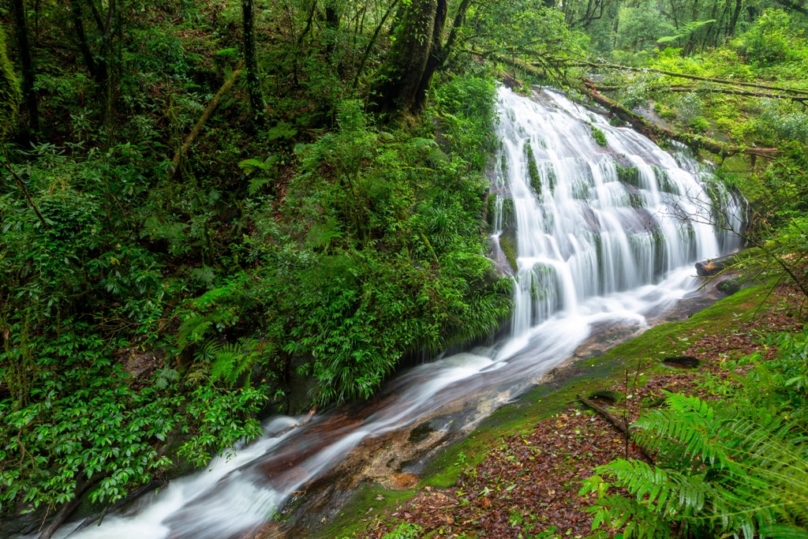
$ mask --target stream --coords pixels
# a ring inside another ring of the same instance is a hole
[[[63,526],[54,537],[138,539],[188,538],[213,539],[245,537],[256,532],[305,487],[328,474],[339,476],[359,447],[428,421],[432,437],[444,432],[466,433],[496,408],[514,399],[567,359],[594,332],[615,326],[644,329],[698,288],[693,262],[723,255],[741,247],[738,237],[713,224],[719,221],[740,229],[745,208],[712,179],[708,171],[677,147],[671,154],[629,128],[611,126],[606,118],[581,107],[557,93],[543,89],[529,98],[502,87],[498,94],[498,135],[503,143],[492,178],[495,231],[491,239],[498,265],[514,277],[514,312],[509,335],[492,346],[475,348],[415,367],[390,382],[380,397],[365,405],[345,407],[309,417],[275,417],[265,422],[263,438],[212,461],[206,469],[176,480],[158,492],[143,497],[122,513],[106,515],[100,526],[93,525],[73,533],[79,522]],[[413,452],[397,455],[395,446],[382,455],[366,455],[358,475],[371,478],[406,469]],[[595,142],[595,128],[605,134],[606,147]],[[441,420],[451,410],[465,412],[451,420]]]

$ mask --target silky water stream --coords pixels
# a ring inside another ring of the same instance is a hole
[[[738,237],[713,224],[719,221],[737,228],[743,223],[742,207],[708,176],[702,166],[679,151],[670,154],[629,128],[612,127],[604,118],[551,91],[541,91],[528,98],[501,87],[498,97],[499,122],[496,127],[502,146],[493,179],[495,231],[491,239],[501,267],[513,274],[515,307],[510,335],[490,348],[478,348],[421,365],[397,378],[372,405],[334,411],[307,418],[276,417],[268,421],[262,438],[226,457],[215,458],[205,470],[173,481],[161,491],[144,497],[122,514],[107,515],[100,526],[95,525],[73,532],[77,523],[62,527],[55,537],[137,539],[189,538],[216,539],[243,537],[264,525],[296,491],[339,466],[360,445],[429,419],[459,404],[474,411],[463,416],[466,431],[499,405],[514,398],[571,355],[592,332],[611,325],[642,328],[698,288],[692,263],[738,249]],[[599,146],[593,135],[595,128],[605,135],[607,146]]]

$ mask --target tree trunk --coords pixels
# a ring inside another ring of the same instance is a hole
[[[450,35],[444,46],[443,39],[448,17],[448,0],[412,0],[411,4],[403,15],[403,20],[392,50],[373,93],[374,98],[371,109],[381,113],[400,112],[416,115],[423,110],[433,75],[445,64],[455,44],[459,28],[463,25],[471,0],[463,0],[460,4],[453,23]]]
[[[743,0],[735,0],[735,8],[732,15],[729,25],[728,32],[728,37],[734,37],[737,24],[742,7]]]
[[[12,0],[11,5],[15,23],[16,37],[18,53],[21,60],[23,80],[22,88],[25,104],[25,111],[27,115],[29,134],[36,134],[39,130],[38,102],[34,91],[35,79],[35,73],[28,33],[27,19],[25,11],[24,0]]]
[[[403,23],[387,60],[381,71],[380,79],[375,89],[374,102],[371,108],[380,113],[402,112],[416,114],[420,109],[419,96],[421,84],[431,53],[439,0],[413,0],[404,15]]]
[[[246,71],[246,79],[253,119],[259,122],[264,118],[264,102],[260,86],[255,48],[254,23],[254,4],[253,0],[242,0],[243,26],[243,43],[244,59]]]
[[[336,43],[339,30],[341,17],[335,0],[329,0],[326,5],[325,12],[325,20],[327,32],[326,41],[326,55],[330,60],[336,47]]]
[[[12,132],[15,126],[17,113],[20,100],[20,92],[18,80],[6,52],[6,40],[4,28],[0,27],[0,143],[4,142],[7,135]]]
[[[84,59],[85,64],[93,79],[98,80],[98,75],[96,63],[92,53],[89,47],[83,23],[83,15],[80,0],[69,0],[73,22],[80,50]]]
[[[433,77],[435,73],[444,63],[446,51],[443,46],[443,34],[448,14],[448,5],[447,0],[438,0],[432,36],[431,46],[426,65],[416,92],[413,113],[420,113],[423,109],[426,103],[427,94]]]

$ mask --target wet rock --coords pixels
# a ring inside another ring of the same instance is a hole
[[[735,294],[737,292],[741,289],[741,284],[739,280],[730,278],[722,281],[717,284],[717,289],[724,294],[729,295]]]
[[[701,363],[699,359],[692,356],[676,356],[674,357],[668,357],[663,360],[663,364],[666,366],[679,369],[693,369],[698,368]]]
[[[393,473],[383,483],[385,487],[391,490],[408,490],[416,487],[420,480],[417,475],[410,473]]]
[[[0,515],[0,537],[13,537],[32,533],[38,530],[43,525],[43,521],[46,517],[46,509],[44,505],[37,509],[31,512],[25,513],[23,511],[30,508],[21,504],[16,507],[15,512],[5,512]]]
[[[695,266],[698,276],[703,277],[707,277],[715,275],[722,271],[731,263],[732,257],[732,256],[715,259],[711,259],[696,263]]]

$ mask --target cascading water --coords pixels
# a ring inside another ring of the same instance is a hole
[[[534,102],[504,89],[499,96],[502,113],[497,130],[503,145],[497,174],[498,200],[496,207],[501,208],[496,237],[504,246],[518,244],[518,259],[510,261],[517,270],[513,335],[517,338],[561,310],[573,316],[586,299],[605,296],[657,282],[676,268],[687,267],[696,260],[716,257],[740,246],[737,234],[717,233],[714,202],[703,181],[708,177],[695,161],[680,156],[679,161],[633,130],[611,126],[602,116],[593,114],[549,90],[539,94]],[[739,205],[716,183],[712,183],[712,195],[722,197],[725,223],[738,231],[742,223]],[[605,136],[605,147],[595,142],[596,130]]]
[[[741,206],[717,184],[706,185],[707,176],[696,162],[678,153],[674,157],[631,129],[613,127],[602,117],[584,110],[560,95],[545,90],[529,99],[502,88],[499,93],[501,153],[494,178],[495,238],[500,258],[507,259],[515,274],[515,308],[511,335],[491,348],[480,348],[417,367],[393,381],[379,401],[361,411],[336,410],[304,420],[280,417],[267,422],[263,439],[238,450],[233,458],[216,458],[206,470],[175,481],[158,493],[146,496],[124,514],[106,516],[102,524],[74,531],[78,523],[62,527],[54,537],[142,539],[240,537],[266,522],[299,488],[341,463],[361,442],[434,417],[450,406],[472,408],[461,430],[469,429],[500,403],[508,401],[549,370],[569,357],[594,329],[605,324],[642,326],[696,288],[692,267],[693,261],[717,256],[740,247],[737,238],[713,225],[718,220],[737,229],[742,222]],[[606,147],[595,143],[595,128],[605,134]],[[449,422],[439,428],[458,429]]]

